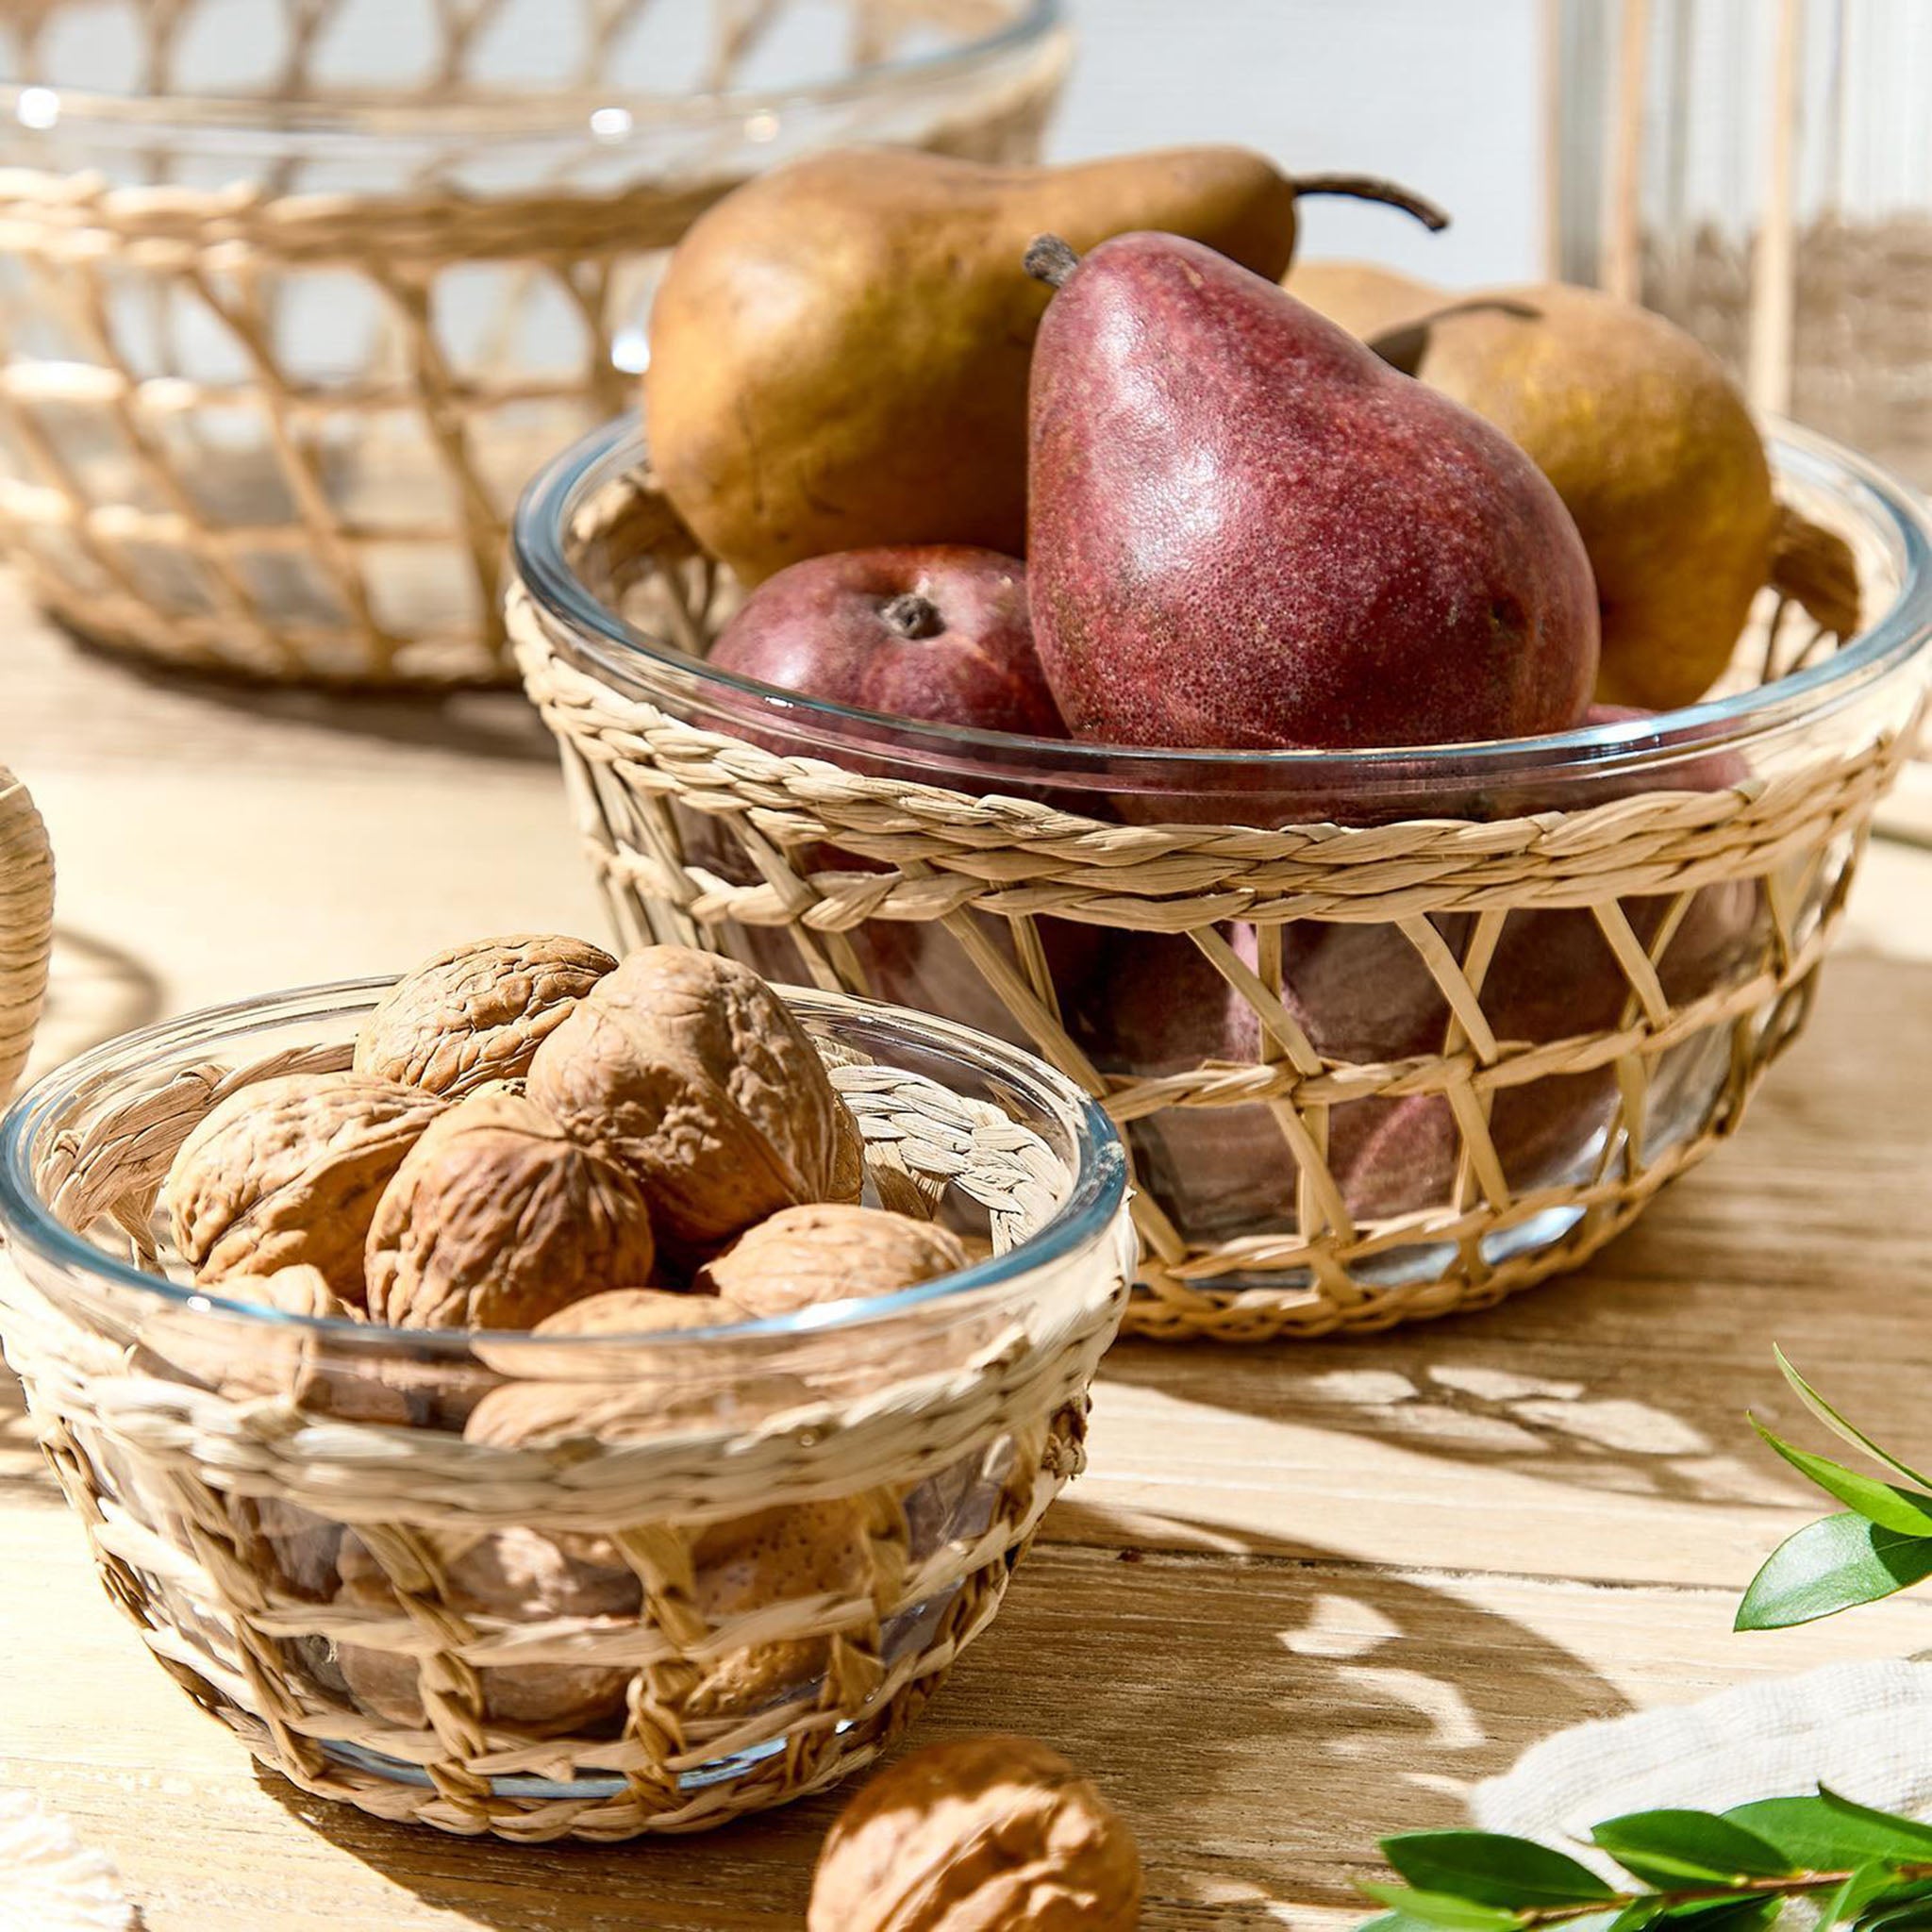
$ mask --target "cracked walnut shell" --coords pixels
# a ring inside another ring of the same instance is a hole
[[[530,1101],[503,1091],[459,1100],[437,1121],[404,1160],[377,1205],[368,1234],[367,1265],[370,1310],[391,1325],[436,1328],[523,1328],[532,1326],[577,1298],[648,1278],[655,1257],[651,1214],[634,1180],[608,1156],[575,1141]]]
[[[528,1074],[528,1094],[579,1140],[610,1148],[644,1187],[664,1246],[685,1257],[700,1257],[782,1208],[813,1201],[858,1199],[863,1181],[862,1145],[857,1123],[831,1085],[824,1062],[795,1016],[755,972],[723,957],[675,946],[656,946],[633,954],[591,991],[540,1047]]]
[[[176,1245],[205,1285],[237,1275],[263,1276],[301,1263],[317,1268],[330,1291],[354,1307],[364,1305],[363,1245],[378,1199],[412,1146],[445,1107],[440,1097],[395,1083],[351,1073],[287,1075],[247,1084],[218,1104],[188,1137],[176,1156],[163,1189]]]
[[[960,1239],[941,1225],[888,1210],[841,1203],[816,1203],[780,1210],[749,1230],[701,1272],[697,1286],[727,1296],[758,1317],[778,1316],[821,1303],[891,1293],[968,1266],[969,1255]]]
[[[949,1740],[916,1751],[870,1781],[833,1824],[817,1862],[808,1917],[808,1932],[1128,1932],[1139,1924],[1141,1882],[1139,1854],[1130,1831],[1093,1784],[1057,1753],[1028,1738],[989,1735]]]
[[[355,1070],[458,1098],[497,1081],[523,1077],[541,1042],[617,961],[601,948],[566,935],[512,935],[454,946],[400,978],[363,1023],[355,1047]]]

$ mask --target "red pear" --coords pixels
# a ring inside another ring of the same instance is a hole
[[[1031,377],[1029,591],[1036,644],[1062,715],[1077,736],[1171,747],[1385,746],[1541,735],[1577,724],[1591,694],[1598,660],[1598,605],[1587,556],[1569,512],[1533,462],[1493,426],[1390,366],[1319,313],[1214,251],[1172,234],[1132,233],[1104,242],[1081,261],[1049,237],[1029,251],[1029,267],[1059,285],[1038,335]]]

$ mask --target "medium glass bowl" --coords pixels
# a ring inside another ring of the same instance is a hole
[[[356,1028],[390,982],[368,980],[208,1010],[106,1045],[39,1083],[0,1122],[0,1325],[43,1440],[115,1595],[171,1674],[267,1761],[316,1792],[457,1831],[606,1839],[712,1824],[820,1786],[867,1759],[935,1690],[954,1653],[987,1624],[1042,1509],[1079,1465],[1088,1378],[1117,1326],[1132,1268],[1122,1146],[1106,1118],[1072,1084],[1018,1051],[928,1018],[819,992],[788,994],[868,1135],[869,1198],[935,1213],[992,1251],[967,1270],[902,1292],[711,1329],[593,1338],[417,1332],[284,1314],[245,1300],[245,1283],[196,1290],[154,1204],[175,1149],[219,1095],[254,1077],[345,1066]],[[538,1387],[569,1419],[522,1447],[474,1424],[487,1401]]]
[[[1353,751],[1176,752],[909,724],[774,690],[702,661],[738,596],[730,578],[692,549],[653,489],[641,430],[627,420],[566,451],[533,481],[514,525],[511,621],[528,686],[559,741],[591,860],[630,928],[723,946],[772,974],[866,990],[1027,1043],[1081,1079],[1127,1130],[1138,1173],[1146,1288],[1128,1326],[1248,1337],[1370,1327],[1493,1299],[1581,1258],[1740,1119],[1750,1087],[1799,1024],[1877,798],[1907,754],[1932,670],[1927,513],[1903,486],[1823,437],[1781,427],[1771,441],[1779,498],[1862,593],[1862,627],[1843,641],[1768,589],[1723,682],[1698,706],[1524,741]]]
[[[900,142],[996,161],[1032,161],[1071,56],[1059,0],[783,0],[769,8],[626,0],[507,0],[457,8],[434,0],[356,0],[312,8],[276,0],[41,0],[0,16],[0,538],[52,612],[84,635],[183,664],[347,685],[506,682],[498,575],[508,509],[535,464],[623,405],[645,358],[648,303],[669,249],[705,208],[748,177],[809,151],[858,142]]]

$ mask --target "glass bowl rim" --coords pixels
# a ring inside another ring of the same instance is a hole
[[[27,1169],[27,1143],[98,1076],[151,1064],[156,1053],[206,1041],[212,1053],[221,1041],[244,1028],[371,1007],[399,975],[386,974],[308,986],[205,1008],[108,1040],[50,1071],[13,1101],[0,1119],[0,1229],[50,1262],[185,1310],[258,1324],[262,1330],[316,1334],[355,1352],[467,1357],[477,1342],[557,1351],[560,1358],[586,1349],[693,1350],[706,1346],[813,1336],[886,1322],[914,1310],[1014,1282],[1034,1269],[1061,1261],[1101,1237],[1124,1209],[1127,1189],[1126,1161],[1119,1133],[1099,1105],[1065,1076],[1028,1052],[961,1024],[900,1007],[808,988],[774,988],[804,1017],[836,1021],[846,1012],[920,1045],[936,1045],[1005,1078],[1063,1122],[1078,1158],[1067,1195],[1045,1223],[1013,1249],[907,1289],[715,1327],[573,1336],[534,1336],[527,1330],[421,1330],[289,1312],[169,1281],[106,1254],[55,1218]]]
[[[31,133],[77,132],[110,139],[166,137],[191,148],[196,136],[275,140],[279,137],[369,142],[490,136],[508,142],[575,137],[613,151],[675,125],[701,126],[863,99],[908,83],[920,86],[944,81],[1029,44],[1044,42],[1069,25],[1066,0],[1024,0],[1012,18],[986,32],[922,54],[862,63],[824,80],[769,87],[660,93],[578,84],[524,95],[474,93],[446,99],[384,101],[373,92],[346,91],[339,100],[275,100],[259,95],[194,92],[156,96],[134,92],[65,88],[57,81],[16,80],[0,83],[0,116]],[[588,112],[596,108],[628,109],[634,122],[613,137],[591,129]],[[36,104],[33,115],[22,110],[24,96],[52,96]],[[56,119],[40,121],[51,106]]]
[[[1111,790],[1137,769],[1179,774],[1170,791],[1195,777],[1208,792],[1229,774],[1277,774],[1284,786],[1314,786],[1347,796],[1412,787],[1418,779],[1452,777],[1460,784],[1524,779],[1592,781],[1657,758],[1744,747],[1777,728],[1824,714],[1908,662],[1932,640],[1932,508],[1885,468],[1817,431],[1774,418],[1765,428],[1774,478],[1788,473],[1845,498],[1891,552],[1899,572],[1898,589],[1888,608],[1830,655],[1768,684],[1639,719],[1619,720],[1531,738],[1369,748],[1190,749],[1045,738],[898,718],[798,693],[713,666],[631,625],[594,594],[571,563],[561,538],[587,501],[635,473],[648,454],[643,424],[634,410],[590,431],[552,458],[525,487],[513,517],[509,544],[517,579],[541,610],[584,647],[587,658],[622,679],[635,659],[764,709],[777,731],[788,719],[808,719],[822,728],[822,743],[848,741],[852,752],[879,758],[893,745],[948,751],[947,769],[961,769],[961,749],[991,776],[1021,759],[1035,760],[1026,782]]]

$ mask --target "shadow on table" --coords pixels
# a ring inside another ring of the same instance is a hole
[[[548,763],[556,758],[554,742],[537,713],[515,689],[416,692],[278,685],[219,671],[160,665],[91,641],[62,625],[63,632],[92,675],[120,677],[145,688],[162,708],[191,706],[205,711],[228,711],[242,729],[261,718],[347,737],[370,738],[479,758]]]
[[[1038,1548],[1018,1572],[1000,1618],[962,1661],[912,1736],[914,1744],[979,1730],[1014,1730],[1045,1738],[1098,1779],[1138,1832],[1149,1878],[1145,1929],[1278,1926],[1280,1905],[1361,1907],[1353,1884],[1376,1870],[1374,1840],[1387,1832],[1459,1823],[1465,1784],[1505,1770],[1527,1744],[1556,1729],[1624,1708],[1623,1697],[1568,1651],[1521,1624],[1410,1580],[1329,1559],[1140,1557],[1058,1543]],[[679,1932],[798,1924],[819,1843],[840,1806],[834,1793],[699,1837],[614,1846],[529,1849],[388,1825],[308,1798],[265,1774],[261,1781],[288,1809],[425,1903],[506,1932],[540,1923],[559,1932],[614,1932],[641,1924]]]
[[[162,997],[159,983],[150,969],[134,954],[107,941],[57,922],[46,997],[36,1038],[34,1066],[50,1067],[127,1031],[149,1025],[161,1016]]]
[[[1648,1259],[1667,1251],[1674,1233],[1662,1208],[1651,1233],[1641,1224],[1582,1274],[1481,1314],[1428,1323],[1371,1338],[1231,1348],[1122,1343],[1106,1358],[1103,1378],[1268,1422],[1349,1432],[1415,1452],[1606,1492],[1706,1504],[1786,1506],[1804,1489],[1757,1445],[1744,1411],[1776,1411],[1782,1391],[1770,1347],[1774,1333],[1799,1348],[1811,1322],[1830,1323],[1826,1295],[1766,1331],[1724,1314],[1724,1283],[1658,1285],[1644,1278]]]

